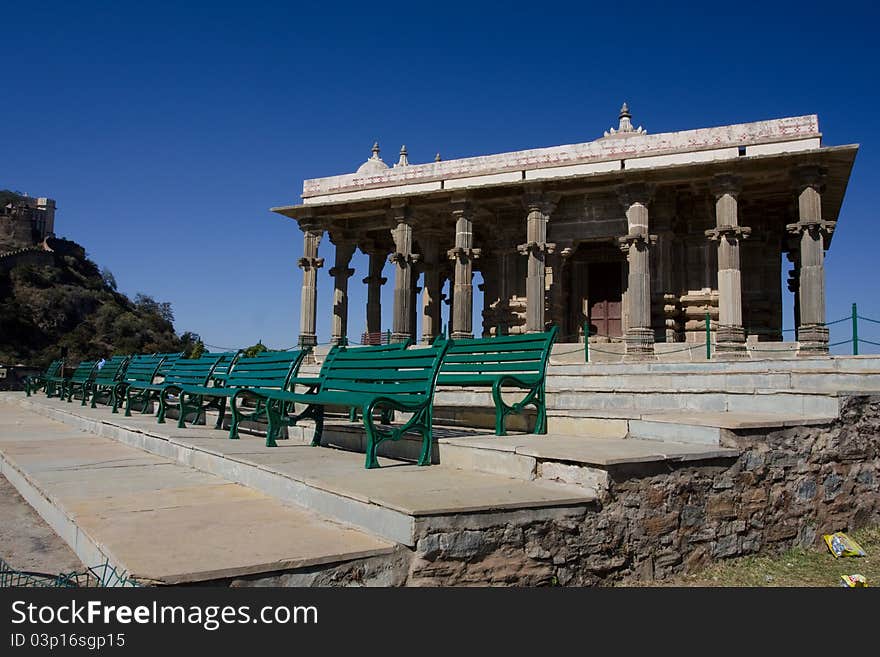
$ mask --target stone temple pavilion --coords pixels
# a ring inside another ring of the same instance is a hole
[[[618,126],[593,141],[483,156],[418,164],[409,163],[405,146],[397,163],[389,167],[379,156],[379,147],[354,173],[304,180],[301,205],[272,208],[275,212],[297,220],[304,235],[300,344],[316,344],[316,285],[320,242],[325,231],[335,246],[332,341],[347,337],[350,260],[356,247],[369,255],[366,319],[368,334],[380,333],[382,270],[387,259],[394,264],[393,339],[429,342],[441,332],[441,290],[449,280],[450,330],[452,338],[543,331],[550,323],[559,326],[559,342],[583,342],[585,325],[592,341],[610,342],[627,358],[650,358],[662,343],[705,341],[707,312],[717,352],[735,358],[764,343],[782,341],[782,267],[790,267],[787,289],[794,295],[797,354],[827,354],[824,253],[829,248],[858,146],[824,146],[816,114],[654,135],[633,124],[626,104],[620,109]],[[480,271],[484,282],[482,317],[473,317],[473,272]],[[422,336],[416,334],[417,313],[422,313]]]

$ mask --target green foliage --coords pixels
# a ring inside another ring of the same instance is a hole
[[[266,346],[262,344],[259,340],[258,343],[244,349],[243,354],[246,357],[251,357],[255,356],[260,353],[264,352],[268,350]]]
[[[101,276],[106,287],[114,291],[118,290],[117,289],[117,283],[115,277],[111,271],[108,268],[104,267],[101,270]]]
[[[61,349],[67,348],[67,361],[93,360],[109,354],[172,352],[191,350],[199,338],[195,333],[178,337],[174,331],[172,306],[141,294],[133,301],[116,291],[116,280],[108,270],[101,271],[96,264],[87,258],[82,247],[72,242],[62,241],[66,254],[56,254],[55,264],[47,266],[20,265],[7,272],[0,272],[0,362],[28,364],[43,367],[60,355]]]
[[[198,359],[206,352],[206,348],[199,335],[192,332],[185,332],[180,336],[182,349],[186,358],[193,359]]]

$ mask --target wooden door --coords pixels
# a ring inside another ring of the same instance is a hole
[[[589,264],[588,285],[588,299],[590,334],[603,336],[618,337],[622,336],[622,275],[621,262],[601,262]]]

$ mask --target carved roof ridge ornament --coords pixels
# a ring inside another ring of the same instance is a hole
[[[406,145],[402,145],[400,151],[399,156],[399,160],[394,166],[394,168],[409,166],[408,155]]]
[[[375,141],[371,150],[373,155],[357,169],[357,174],[368,175],[382,172],[389,168],[379,156],[380,150],[378,141]]]
[[[620,137],[627,137],[647,134],[647,132],[641,125],[634,129],[631,120],[631,115],[626,102],[624,102],[619,113],[619,125],[617,129],[613,127],[604,132],[603,138]]]

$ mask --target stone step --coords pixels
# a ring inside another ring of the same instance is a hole
[[[283,571],[307,569],[393,554],[393,543],[325,519],[254,490],[106,438],[85,433],[29,411],[16,404],[0,403],[0,471],[88,566],[99,566],[106,561],[143,584],[175,584],[225,580]]]
[[[560,372],[561,368],[551,368],[548,373],[547,386],[550,391],[584,390],[590,391],[645,392],[675,390],[681,392],[727,392],[754,393],[763,390],[810,393],[833,393],[844,391],[880,390],[880,371],[852,372],[829,371],[801,372],[737,372],[713,371],[688,373],[676,372],[596,374],[578,371],[572,372]]]
[[[735,458],[739,454],[738,450],[715,446],[630,439],[577,438],[569,436],[548,434],[541,436],[531,435],[509,436],[468,436],[439,438],[439,459],[444,465],[537,481],[548,481],[584,488],[599,496],[607,489],[611,473],[632,466],[656,465],[670,461],[680,462]]]
[[[549,372],[568,374],[581,370],[588,375],[654,374],[661,373],[712,373],[797,372],[848,372],[853,373],[880,372],[880,355],[873,354],[856,356],[846,355],[837,355],[805,358],[801,357],[782,360],[694,361],[686,362],[673,362],[641,361],[621,363],[584,363],[582,351],[571,351],[571,345],[555,345],[551,354]],[[563,356],[562,350],[568,351]]]
[[[548,428],[550,432],[581,436],[585,431],[600,437],[624,437],[627,433],[626,419],[638,419],[647,414],[674,413],[740,413],[808,417],[813,418],[837,418],[842,395],[764,390],[753,393],[721,392],[687,393],[673,389],[669,391],[630,393],[610,391],[584,391],[548,392]],[[494,413],[491,395],[483,391],[471,390],[446,391],[441,389],[436,395],[434,417],[437,422],[450,425],[489,428],[494,427]],[[510,430],[523,431],[530,430],[534,425],[534,414],[530,411],[526,416],[510,416],[508,423]],[[589,417],[603,422],[584,422]]]
[[[750,432],[768,431],[788,427],[828,424],[832,419],[825,417],[812,417],[792,414],[746,413],[725,412],[713,413],[694,413],[680,412],[674,413],[642,414],[639,419],[630,419],[628,423],[629,429],[628,437],[645,440],[679,442],[704,445],[722,445],[726,434],[731,431]]]
[[[369,532],[378,537],[412,547],[420,534],[464,516],[473,527],[507,513],[512,517],[541,519],[592,506],[595,497],[588,491],[557,486],[547,482],[522,480],[443,466],[420,467],[405,462],[382,459],[382,469],[365,471],[363,454],[336,449],[312,447],[306,444],[311,438],[309,427],[293,428],[290,440],[281,441],[278,448],[266,448],[262,436],[243,434],[241,440],[228,440],[227,433],[199,425],[177,430],[174,423],[159,425],[151,415],[115,416],[105,408],[92,409],[39,396],[18,402],[25,408],[90,433],[109,438],[261,492],[280,501],[305,507],[325,518]],[[325,443],[333,443],[332,434]]]

